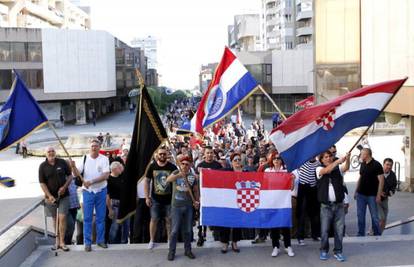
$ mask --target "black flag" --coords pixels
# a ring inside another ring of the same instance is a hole
[[[125,168],[123,175],[124,179],[120,198],[120,206],[117,223],[121,223],[126,219],[135,213],[137,192],[137,182],[144,177],[147,167],[151,161],[154,153],[158,148],[167,138],[167,134],[155,107],[145,86],[144,86],[141,91],[139,98],[138,106],[130,148]]]

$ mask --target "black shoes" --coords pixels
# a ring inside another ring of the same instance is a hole
[[[202,247],[204,243],[205,239],[204,241],[204,238],[199,238],[197,242],[197,246],[200,247]]]
[[[188,252],[185,252],[185,256],[186,256],[191,259],[195,259],[195,255],[190,251],[186,251]]]
[[[167,261],[173,261],[175,257],[175,253],[171,252],[169,252],[168,255],[167,259],[169,260]]]
[[[92,250],[90,245],[85,245],[85,251],[87,252],[91,252],[91,250]]]
[[[108,245],[104,243],[99,243],[96,245],[102,248],[107,249],[108,247]]]

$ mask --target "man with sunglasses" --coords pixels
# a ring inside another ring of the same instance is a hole
[[[167,151],[165,147],[161,147],[157,152],[155,156],[155,160],[149,166],[146,175],[146,183],[144,183],[144,189],[147,205],[150,209],[151,218],[150,225],[150,241],[148,245],[148,249],[153,249],[155,245],[154,242],[157,229],[158,220],[165,217],[165,221],[167,230],[168,240],[170,240],[170,209],[172,193],[171,190],[171,186],[169,182],[167,182],[167,178],[171,173],[177,169],[175,165],[168,161]]]

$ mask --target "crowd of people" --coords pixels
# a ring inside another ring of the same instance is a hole
[[[247,129],[239,118],[233,116],[209,129],[202,139],[192,136],[175,135],[180,124],[192,116],[196,104],[189,100],[174,102],[163,118],[172,146],[162,146],[157,150],[144,178],[137,183],[136,215],[122,221],[117,221],[123,178],[123,172],[127,159],[129,147],[124,143],[118,156],[109,158],[99,153],[104,140],[91,140],[89,154],[76,163],[57,158],[53,147],[46,148],[46,160],[39,166],[39,180],[46,199],[46,208],[49,214],[59,226],[55,249],[69,250],[69,244],[84,244],[86,251],[91,251],[93,242],[105,249],[109,244],[128,243],[148,243],[148,249],[153,249],[160,242],[169,242],[168,260],[175,260],[177,241],[184,241],[185,256],[191,259],[195,258],[191,248],[192,241],[196,241],[197,246],[203,246],[207,236],[207,231],[211,231],[215,241],[221,242],[221,253],[240,252],[237,241],[251,239],[253,244],[262,243],[269,237],[272,243],[271,257],[276,257],[281,253],[280,242],[282,236],[286,254],[291,257],[296,256],[290,239],[297,238],[299,247],[306,245],[305,237],[320,242],[320,260],[329,259],[329,237],[334,237],[333,256],[339,261],[346,261],[343,253],[342,240],[345,234],[345,216],[348,210],[350,196],[343,176],[350,169],[350,154],[338,158],[335,145],[292,172],[292,228],[246,229],[199,225],[200,196],[199,191],[199,175],[202,168],[238,172],[287,172],[282,158],[270,140],[262,120],[255,120]],[[387,157],[382,164],[374,159],[370,148],[361,148],[361,159],[360,175],[354,195],[357,204],[358,236],[364,236],[367,232],[365,218],[367,205],[371,216],[373,235],[381,235],[387,220],[388,208],[388,198],[395,193],[396,177],[392,170],[393,160]],[[75,227],[77,234],[75,243],[73,239]]]

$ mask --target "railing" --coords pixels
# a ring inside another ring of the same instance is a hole
[[[44,203],[44,199],[43,198],[39,198],[41,199],[36,200],[34,204],[33,204],[28,208],[17,216],[5,226],[4,227],[0,229],[0,236],[6,232],[15,225],[23,219],[29,214],[33,211],[38,207]],[[47,238],[47,217],[45,213],[45,209],[43,209],[44,215],[44,238]]]
[[[401,168],[400,162],[396,161],[394,165],[394,171],[397,177],[397,189],[395,190],[399,191],[401,190],[400,187],[401,182],[400,178],[400,174]]]

